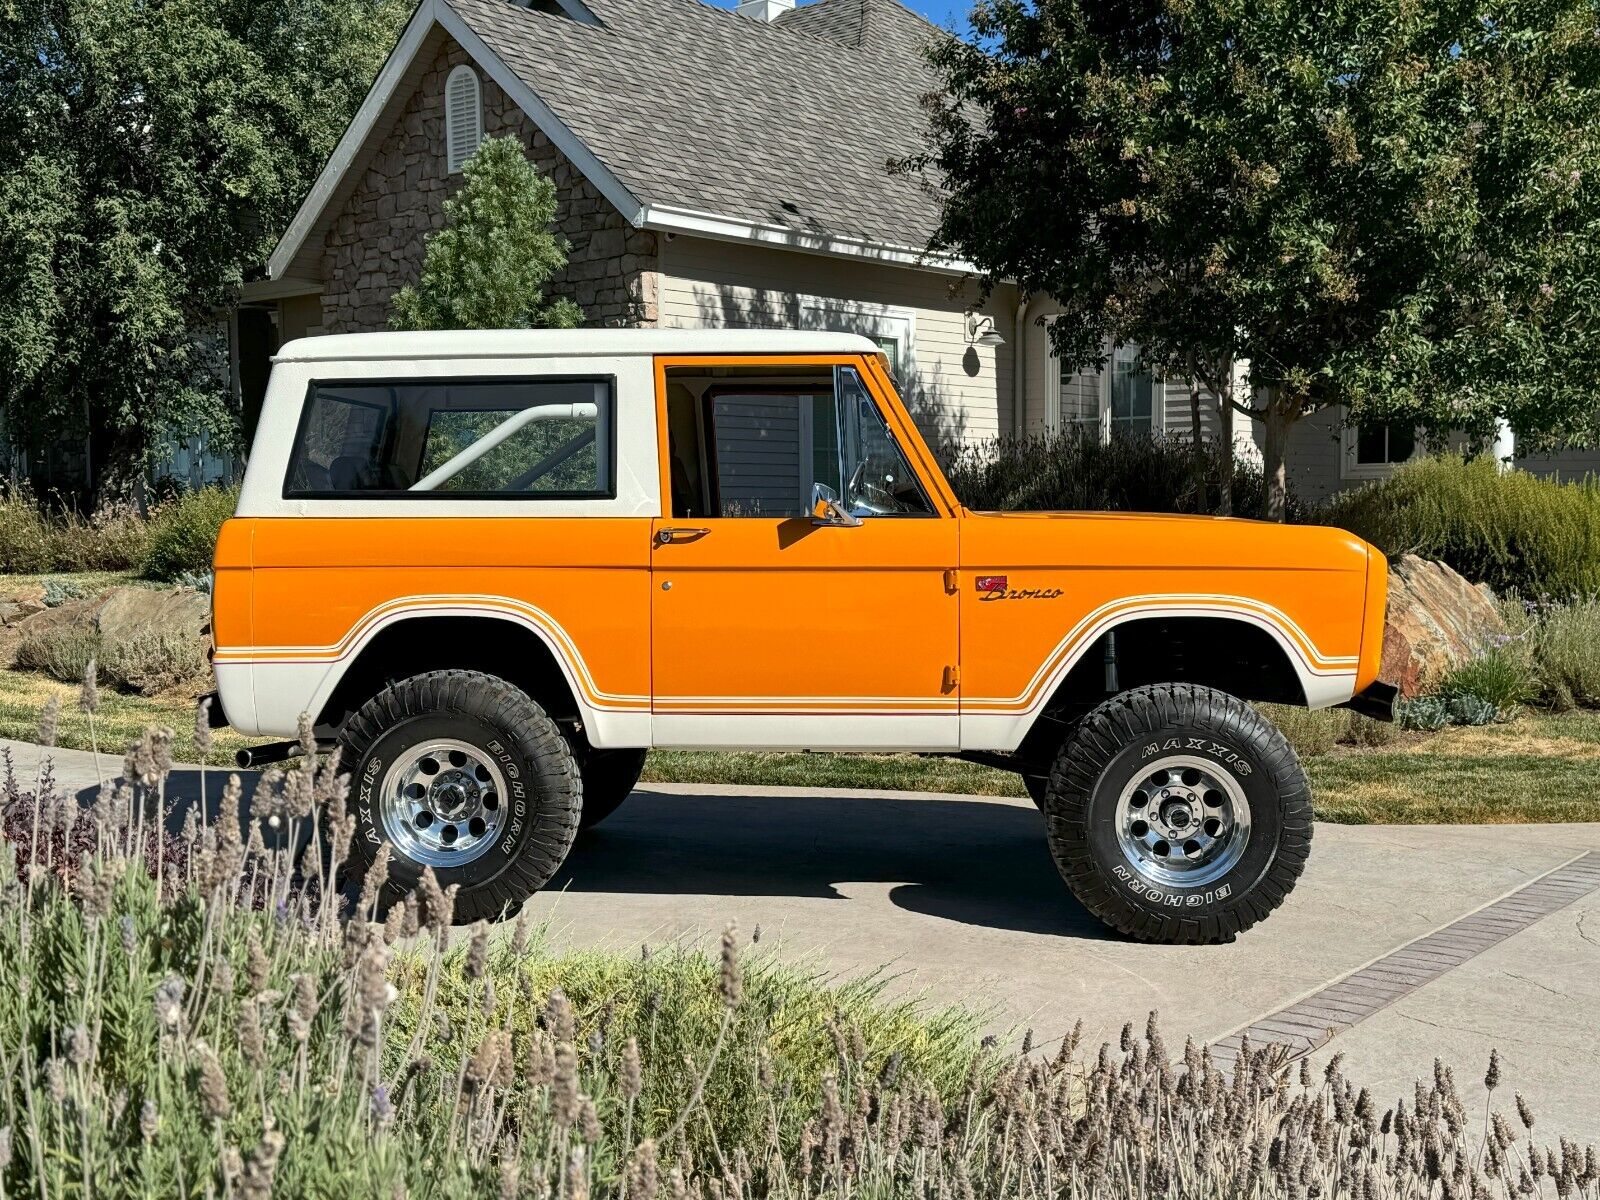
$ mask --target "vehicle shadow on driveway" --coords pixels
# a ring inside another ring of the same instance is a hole
[[[976,926],[1104,940],[1110,934],[1068,893],[1046,849],[1042,819],[1031,807],[969,799],[802,796],[751,797],[653,792],[645,784],[611,819],[581,837],[548,890],[626,894],[772,896],[847,900],[839,886],[855,883],[889,883],[891,901],[902,909]]]
[[[855,883],[891,884],[890,901],[901,909],[973,926],[1103,940],[1113,935],[1077,903],[1057,874],[1046,847],[1042,819],[1031,807],[983,799],[889,798],[874,796],[753,796],[684,794],[652,791],[645,784],[602,826],[580,837],[563,868],[545,890],[593,893],[777,897],[849,900],[839,887]],[[182,768],[169,777],[167,828],[176,835],[201,789],[199,772]],[[215,821],[229,770],[208,771],[205,786],[208,820]],[[242,814],[247,823],[258,773],[239,771],[245,790]],[[78,791],[80,804],[92,804],[98,788]]]

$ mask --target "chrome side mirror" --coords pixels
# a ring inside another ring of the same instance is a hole
[[[813,486],[811,498],[810,515],[811,523],[816,526],[843,527],[856,527],[862,525],[862,520],[842,507],[837,494],[827,485],[817,482]]]

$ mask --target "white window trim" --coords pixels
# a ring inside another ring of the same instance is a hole
[[[1061,432],[1061,376],[1060,361],[1051,339],[1047,336],[1040,340],[1046,356],[1046,396],[1045,429],[1052,434]],[[1102,351],[1106,356],[1106,364],[1098,372],[1099,392],[1099,439],[1102,445],[1109,443],[1111,435],[1110,383],[1113,347],[1108,340],[1102,343]],[[1166,432],[1165,378],[1158,372],[1152,371],[1152,435],[1164,437]],[[1046,316],[1044,323],[1047,328],[1055,322],[1057,315]]]
[[[448,73],[444,88],[444,133],[447,174],[458,174],[483,142],[484,130],[482,92],[481,81],[475,69],[469,64],[459,64]],[[471,151],[461,156],[456,156],[451,97],[458,80],[470,79],[473,91],[473,106],[476,134]]]
[[[1356,459],[1358,427],[1346,422],[1341,425],[1340,450],[1340,479],[1354,481],[1370,481],[1388,479],[1403,462],[1359,463]],[[1423,451],[1421,439],[1417,439],[1410,457],[1406,461],[1410,461],[1418,457]]]

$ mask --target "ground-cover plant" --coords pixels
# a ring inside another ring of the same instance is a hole
[[[152,515],[147,546],[138,566],[147,578],[170,581],[189,573],[210,571],[217,539],[222,523],[233,515],[238,497],[238,488],[207,487],[184,493],[159,507]]]
[[[1340,494],[1309,518],[1351,530],[1392,556],[1409,552],[1446,562],[1472,582],[1487,584],[1497,592],[1562,600],[1581,599],[1600,594],[1600,482],[1562,483],[1514,470],[1504,471],[1485,457],[1469,460],[1447,455],[1405,464],[1388,479]]]
[[[1107,510],[1192,513],[1207,510],[1197,502],[1192,445],[1181,440],[1119,434],[1102,444],[1096,432],[1074,429],[1056,434],[1004,440],[964,449],[948,466],[948,478],[961,503],[977,510]],[[1246,463],[1237,462],[1207,444],[1208,499],[1214,504],[1219,471],[1232,468],[1235,512],[1254,512],[1260,506],[1263,486],[1260,471]]]
[[[1336,1058],[1322,1073],[1286,1064],[1275,1047],[1250,1047],[1227,1074],[1199,1047],[1167,1048],[1155,1019],[1085,1058],[1075,1032],[1043,1053],[1004,1054],[977,1040],[971,1018],[886,1004],[871,983],[831,989],[750,950],[730,930],[716,959],[677,947],[631,956],[556,952],[526,920],[493,932],[481,924],[449,937],[453,892],[432,880],[376,921],[383,864],[340,890],[335,869],[355,830],[337,773],[311,757],[265,780],[246,810],[235,779],[208,820],[163,813],[170,739],[154,732],[129,750],[123,777],[87,811],[54,796],[47,773],[22,783],[9,774],[0,865],[0,1086],[6,1094],[0,1185],[8,1195],[333,1195],[752,1198],[757,1197],[1136,1197],[1538,1195],[1600,1197],[1597,1155],[1570,1143],[1536,1148],[1526,1105],[1470,1131],[1456,1077],[1444,1066],[1392,1109],[1344,1076]],[[1501,1086],[1494,1059],[1484,1085]]]
[[[171,631],[150,631],[124,639],[105,639],[92,627],[65,625],[24,636],[17,645],[14,662],[18,668],[37,671],[65,683],[81,681],[91,661],[97,662],[101,681],[112,687],[150,697],[174,689],[187,689],[191,695],[212,678],[203,643]]]

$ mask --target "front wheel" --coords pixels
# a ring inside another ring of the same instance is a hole
[[[358,854],[369,864],[385,842],[391,851],[386,900],[397,899],[416,885],[426,868],[432,868],[441,887],[460,885],[453,914],[457,924],[493,918],[512,910],[549,881],[563,863],[577,832],[583,797],[580,771],[567,740],[542,708],[517,687],[492,675],[465,671],[437,671],[409,678],[389,686],[351,716],[341,737],[343,761],[350,765]]]
[[[1057,756],[1044,800],[1051,853],[1063,878],[1083,905],[1112,927],[1139,940],[1188,944],[1227,942],[1281,905],[1304,867],[1313,830],[1310,790],[1297,756],[1277,729],[1246,702],[1209,688],[1166,683],[1129,690],[1100,705],[1078,725]]]

